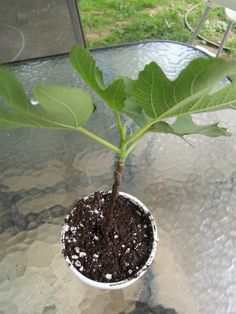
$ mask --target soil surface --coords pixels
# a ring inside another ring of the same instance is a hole
[[[65,247],[63,253],[65,257],[68,256],[70,261],[76,269],[88,278],[101,282],[115,282],[130,278],[135,277],[137,273],[144,265],[148,259],[152,249],[153,235],[151,224],[148,215],[143,213],[141,209],[130,201],[121,196],[118,197],[114,213],[114,218],[110,226],[108,238],[104,238],[102,231],[104,216],[109,205],[110,194],[96,192],[94,195],[79,201],[75,204],[65,219],[64,229],[66,230],[64,239]]]

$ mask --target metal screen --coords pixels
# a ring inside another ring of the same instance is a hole
[[[84,45],[84,41],[78,12],[75,1],[67,0],[16,0],[0,0],[0,62],[8,62],[61,54],[68,52],[74,43],[78,42]]]

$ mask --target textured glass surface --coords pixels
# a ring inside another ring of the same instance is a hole
[[[70,46],[75,43],[74,35],[69,12],[66,0],[0,0],[0,62],[6,62],[60,54],[70,51]]]
[[[112,183],[112,177],[114,154],[82,135],[67,131],[56,131],[27,129],[0,132],[0,226],[1,230],[0,295],[0,313],[44,313],[119,314],[123,313],[214,314],[236,314],[236,126],[236,112],[228,110],[194,117],[198,123],[220,121],[235,135],[229,138],[209,138],[198,135],[187,137],[195,149],[176,137],[169,135],[147,135],[127,161],[122,190],[136,196],[150,208],[157,222],[160,241],[154,264],[142,279],[129,288],[116,292],[104,292],[87,287],[77,280],[68,269],[60,253],[59,239],[61,226],[66,209],[76,198],[80,198],[99,189],[109,189]],[[104,71],[106,80],[110,81],[118,74],[136,78],[137,72],[153,59],[159,63],[170,78],[174,78],[177,74],[189,61],[202,53],[190,47],[170,42],[157,42],[137,45],[116,49],[94,51],[93,54]],[[14,67],[28,92],[35,83],[41,84],[54,82],[77,86],[82,85],[66,57],[21,64]],[[111,112],[96,98],[98,109],[86,128],[117,144],[115,120]],[[130,123],[128,132],[133,132],[134,126]]]

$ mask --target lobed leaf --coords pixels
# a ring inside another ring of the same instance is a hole
[[[140,114],[142,111],[142,107],[140,107],[137,103],[130,95],[133,82],[132,80],[126,77],[120,77],[123,79],[125,86],[125,90],[128,97],[127,97],[125,101],[125,105],[122,109],[123,114],[124,113],[133,114]]]
[[[8,69],[0,68],[0,99],[3,99],[4,103],[4,107],[0,107],[0,127],[5,128],[34,127],[44,128],[65,129],[77,129],[86,123],[91,116],[95,108],[93,102],[92,98],[86,91],[75,88],[60,86],[38,86],[34,88],[34,93],[35,97],[41,104],[33,107],[30,102],[22,87],[14,75]]]
[[[156,123],[150,130],[152,132],[171,134],[173,134],[182,137],[186,135],[199,134],[204,135],[210,137],[226,136],[230,136],[231,135],[227,130],[226,128],[220,127],[217,125],[220,123],[216,123],[205,125],[198,125],[194,123],[191,116],[185,116],[183,117],[178,117],[174,123],[172,124],[168,124],[167,122],[163,122],[161,121]]]
[[[194,123],[191,116],[179,116],[174,123],[170,124],[165,121],[159,121],[153,124],[147,131],[148,132],[171,134],[181,137],[188,135],[199,134],[204,135],[209,137],[228,136],[232,135],[225,128],[217,126],[220,123],[216,123],[205,125],[198,125]],[[144,113],[137,115],[130,115],[133,120],[141,127],[150,122],[152,120],[147,117]]]
[[[173,81],[169,80],[159,66],[153,62],[146,66],[142,72],[140,72],[138,79],[133,82],[130,92],[130,97],[135,100],[138,106],[142,107],[146,115],[155,120],[182,115],[187,115],[199,112],[203,112],[227,108],[229,106],[234,108],[236,100],[236,92],[235,83],[231,84],[212,95],[212,90],[215,85],[226,77],[226,75],[236,70],[236,61],[228,61],[221,59],[199,58],[194,60],[182,71],[177,79]]]
[[[76,44],[72,49],[70,54],[70,58],[71,64],[88,86],[96,92],[112,109],[117,111],[121,111],[124,106],[124,103],[126,99],[125,85],[122,78],[116,80],[112,82],[112,84],[106,87],[103,79],[103,75],[100,69],[96,66],[96,62],[90,54],[88,50]]]

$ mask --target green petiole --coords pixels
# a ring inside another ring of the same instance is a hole
[[[110,149],[119,154],[120,153],[120,149],[109,142],[97,136],[91,132],[90,132],[87,130],[81,127],[78,127],[77,130],[82,133],[93,139],[101,144],[106,147]]]

